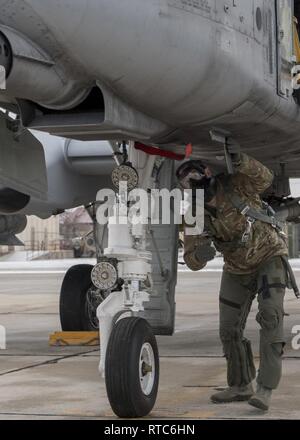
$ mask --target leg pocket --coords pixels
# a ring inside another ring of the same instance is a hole
[[[283,311],[279,311],[278,309],[272,308],[267,308],[269,309],[264,309],[258,312],[257,316],[256,317],[257,322],[259,323],[263,331],[264,330],[275,330],[279,326],[281,321],[283,318]]]

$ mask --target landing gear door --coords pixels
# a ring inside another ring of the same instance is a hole
[[[277,30],[277,47],[278,75],[278,95],[286,99],[289,99],[292,93],[291,72],[293,65],[292,61],[293,57],[293,0],[276,0]]]
[[[153,256],[153,270],[152,274],[154,285],[154,292],[149,303],[145,303],[145,312],[141,312],[139,316],[145,318],[151,325],[153,330],[156,335],[172,335],[174,331],[175,319],[175,290],[177,282],[178,250],[179,235],[178,226],[174,221],[174,213],[171,207],[172,212],[170,224],[151,225],[152,232],[151,249]],[[164,164],[159,177],[159,189],[165,189],[172,190],[174,187],[174,162],[167,160]],[[166,275],[162,277],[162,268]]]

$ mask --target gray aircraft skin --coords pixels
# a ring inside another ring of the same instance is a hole
[[[8,69],[7,90],[0,95],[3,106],[16,105],[21,114],[23,124],[27,127],[46,131],[59,136],[83,140],[131,139],[175,149],[182,152],[184,145],[191,142],[194,146],[194,155],[208,159],[214,164],[221,147],[210,140],[209,130],[213,127],[229,130],[241,143],[244,150],[278,171],[280,162],[286,164],[286,172],[291,177],[299,177],[300,133],[298,123],[300,119],[299,105],[294,99],[290,73],[293,66],[293,37],[292,32],[293,0],[192,0],[56,0],[0,0],[0,30],[11,46],[12,63]],[[93,100],[84,101],[92,90]]]

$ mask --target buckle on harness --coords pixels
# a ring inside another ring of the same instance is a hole
[[[272,221],[272,227],[276,229],[279,229],[279,227],[274,216],[270,217]]]
[[[246,215],[249,211],[251,209],[249,205],[245,206],[241,212],[242,215],[245,216],[246,216]]]
[[[287,235],[282,228],[282,226],[277,222],[275,217],[273,215],[271,218],[272,222],[272,225],[271,226],[276,230],[278,234],[285,238],[287,237]]]
[[[245,243],[249,241],[250,236],[253,225],[254,224],[256,220],[254,218],[248,217],[247,218],[247,222],[246,229],[242,237],[242,243]]]

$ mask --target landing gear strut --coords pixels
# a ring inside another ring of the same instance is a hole
[[[146,191],[153,187],[153,172],[157,156],[150,156],[141,151],[137,151],[132,143],[129,147],[128,156],[127,151],[123,143],[123,162],[113,173],[113,182],[119,191],[113,213],[108,222],[108,246],[104,251],[104,257],[98,263],[92,272],[93,283],[98,287],[105,288],[109,293],[118,285],[122,287],[120,292],[110,293],[105,301],[98,308],[97,314],[100,324],[100,346],[101,350],[100,369],[101,374],[105,376],[108,398],[115,413],[120,417],[139,417],[146,416],[152,409],[156,400],[159,377],[159,365],[157,344],[151,327],[147,321],[140,316],[153,293],[152,268],[152,254],[148,249],[148,244],[150,237],[149,225],[141,222],[137,224],[128,221],[129,208],[135,208],[136,201],[130,201],[130,193],[137,185]],[[122,193],[121,182],[127,184],[126,194]],[[124,213],[124,202],[121,207],[121,203],[126,200]]]
[[[100,334],[100,360],[99,371],[105,379],[108,397],[115,414],[120,417],[142,417],[148,415],[155,405],[159,380],[159,358],[155,335],[172,335],[174,331],[175,303],[175,290],[177,277],[178,237],[178,227],[172,219],[167,225],[160,222],[149,225],[149,219],[155,211],[155,219],[158,211],[158,220],[162,217],[157,201],[151,192],[152,188],[173,190],[174,186],[174,162],[165,155],[156,155],[156,149],[144,151],[133,143],[123,144],[123,152],[114,152],[121,157],[118,168],[113,172],[113,178],[118,194],[111,197],[116,201],[114,207],[110,214],[105,233],[100,221],[96,222],[98,212],[91,210],[94,227],[94,237],[96,248],[97,264],[84,269],[79,267],[72,268],[65,278],[61,294],[61,318],[63,330],[87,330],[99,326]],[[143,190],[144,203],[151,208],[144,223],[128,221],[128,217],[136,215],[140,211],[140,199],[133,199],[133,190],[137,187]],[[127,191],[122,187],[121,182],[127,182]],[[173,207],[171,203],[164,202],[165,206]]]

